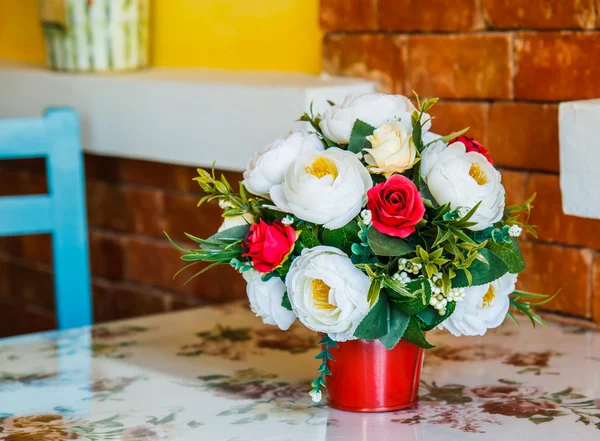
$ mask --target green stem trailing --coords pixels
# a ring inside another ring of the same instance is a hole
[[[327,335],[318,343],[322,346],[322,351],[314,358],[321,360],[321,364],[318,369],[320,373],[318,377],[311,383],[312,389],[310,394],[314,402],[320,402],[322,395],[320,389],[321,387],[326,388],[325,380],[325,376],[331,375],[331,372],[327,366],[327,360],[336,361],[330,352],[330,348],[339,348],[338,344]]]

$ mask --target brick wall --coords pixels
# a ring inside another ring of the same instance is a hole
[[[442,101],[434,107],[433,130],[445,134],[471,125],[470,134],[488,147],[502,172],[509,203],[520,202],[535,191],[538,195],[531,223],[538,226],[539,240],[530,240],[522,247],[529,267],[519,280],[522,289],[551,293],[562,287],[562,294],[546,308],[600,323],[600,221],[567,216],[562,213],[559,181],[557,105],[560,101],[600,97],[600,0],[321,0],[321,25],[325,33],[323,54],[325,71],[335,75],[362,77],[376,81],[381,91],[410,94],[413,89],[423,96],[440,96]]]
[[[196,182],[192,181],[196,174],[195,168],[141,161],[85,155],[90,254],[95,318],[96,322],[163,312],[246,297],[243,278],[228,267],[218,267],[185,285],[185,274],[173,280],[173,276],[183,265],[178,253],[165,239],[163,231],[169,232],[174,239],[184,240],[183,231],[204,237],[213,234],[221,223],[219,206],[208,203],[202,211],[195,206],[202,193]],[[36,235],[0,238],[0,337],[55,328],[50,235]],[[0,195],[47,193],[44,162],[37,160],[0,162]],[[226,173],[232,184],[241,179],[241,174]]]

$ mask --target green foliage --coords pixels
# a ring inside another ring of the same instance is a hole
[[[537,239],[536,227],[529,224],[530,214],[533,207],[532,203],[535,199],[537,194],[535,192],[531,197],[526,200],[522,205],[514,205],[505,207],[505,223],[508,225],[517,225],[523,228],[528,233]],[[520,219],[525,217],[524,221]]]
[[[408,315],[414,315],[426,308],[429,304],[432,293],[430,283],[424,279],[418,279],[405,285],[405,287],[412,295],[412,297],[404,296],[392,290],[388,291],[391,301],[396,305],[399,310]]]
[[[484,230],[480,231],[476,231],[471,233],[472,238],[478,243],[481,243],[490,240],[494,242],[503,243],[508,243],[512,240],[509,234],[510,225],[504,225],[500,228],[496,227],[490,227]]]
[[[403,256],[416,251],[416,244],[412,241],[386,235],[380,232],[373,227],[368,229],[367,237],[368,243],[374,254],[378,256],[386,256],[390,257]]]
[[[408,326],[410,320],[410,316],[402,312],[395,304],[390,305],[389,328],[387,333],[379,339],[389,351],[393,349],[403,336]]]
[[[516,290],[510,296],[510,309],[508,315],[518,327],[519,324],[514,315],[514,312],[520,312],[529,318],[534,328],[536,327],[536,323],[545,326],[547,326],[543,319],[532,310],[532,307],[538,306],[542,306],[552,301],[560,292],[560,290],[553,295],[539,294],[532,293]]]
[[[360,266],[363,264],[374,263],[378,262],[376,258],[372,256],[373,253],[367,238],[367,234],[368,228],[362,221],[363,220],[358,220],[359,231],[358,232],[358,243],[353,243],[350,248],[351,252],[351,260],[355,265]]]
[[[301,246],[298,251],[300,251],[304,248],[312,248],[321,244],[317,236],[318,227],[306,227],[301,229],[301,232],[298,241]]]
[[[438,310],[431,306],[428,306],[424,309],[416,314],[416,316],[420,321],[420,328],[424,331],[429,331],[435,328],[449,317],[454,311],[456,306],[456,302],[452,301],[446,305],[446,312],[443,316],[439,314]]]
[[[282,306],[287,309],[287,310],[292,311],[292,307],[291,304],[287,291],[283,294],[281,305]]]
[[[412,315],[402,338],[403,339],[420,347],[427,349],[434,348],[435,346],[429,343],[425,337],[419,319]]]
[[[320,373],[319,375],[311,384],[312,387],[311,394],[318,394],[320,391],[320,387],[326,387],[325,380],[325,376],[331,375],[331,372],[327,366],[327,360],[335,361],[334,357],[330,354],[330,348],[339,348],[338,344],[334,341],[326,334],[325,337],[318,343],[323,346],[321,352],[314,358],[322,361],[318,369]]]
[[[363,150],[372,147],[370,143],[366,138],[367,136],[371,136],[376,128],[367,123],[357,119],[354,124],[349,141],[348,150],[354,153],[359,153]]]
[[[352,254],[351,246],[359,240],[358,234],[360,230],[360,228],[356,222],[352,221],[342,228],[333,230],[323,229],[321,241],[323,245],[330,246],[341,249],[349,255]]]
[[[214,164],[211,173],[203,169],[197,169],[199,176],[194,179],[206,194],[199,201],[197,205],[199,207],[208,201],[217,200],[225,202],[227,206],[224,210],[223,217],[241,216],[248,213],[258,216],[262,214],[261,206],[268,200],[254,195],[248,195],[244,186],[240,184],[239,194],[234,191],[224,175],[218,180],[215,175]]]
[[[505,264],[508,269],[508,271],[514,274],[522,272],[525,268],[525,264],[523,256],[517,241],[512,237],[509,243],[503,243],[489,242],[486,247],[489,251],[500,259]]]
[[[185,233],[187,237],[196,242],[205,250],[219,250],[227,245],[244,239],[249,229],[250,225],[239,225],[214,234],[207,239],[201,239],[191,235],[192,234]]]
[[[455,271],[455,276],[452,280],[452,286],[455,288],[484,285],[497,279],[508,272],[508,268],[502,260],[486,248],[479,250],[479,252],[487,262],[480,260],[476,260],[466,269],[459,269]]]
[[[390,317],[390,305],[388,296],[384,291],[380,291],[378,300],[358,326],[354,333],[355,337],[366,340],[373,340],[378,339],[386,335],[388,332]]]
[[[444,143],[447,143],[453,140],[467,132],[470,128],[468,127],[459,131],[436,139],[428,143],[426,146],[428,146],[435,143],[440,141]]]

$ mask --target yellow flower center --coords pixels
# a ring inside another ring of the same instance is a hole
[[[335,306],[331,305],[328,300],[329,300],[330,287],[322,280],[318,279],[314,279],[312,282],[312,296],[315,307],[320,310],[330,310],[335,309]]]
[[[487,291],[483,297],[482,299],[483,307],[485,307],[490,306],[492,302],[495,297],[495,293],[494,289],[492,285],[490,285]]]
[[[310,166],[306,166],[306,172],[309,173],[318,178],[322,178],[324,176],[329,175],[333,176],[333,179],[336,179],[338,175],[338,170],[335,164],[332,160],[322,157],[317,157]]]
[[[481,186],[487,183],[487,178],[484,171],[482,169],[480,165],[476,163],[472,163],[469,171],[469,175],[477,182],[477,184]]]

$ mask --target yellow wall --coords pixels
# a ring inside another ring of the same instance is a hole
[[[153,0],[153,13],[152,61],[155,66],[196,66],[235,69],[285,70],[318,73],[321,67],[321,35],[318,25],[318,0]],[[44,60],[43,40],[39,28],[39,15],[38,0],[0,0],[0,58],[23,61],[40,62]]]

